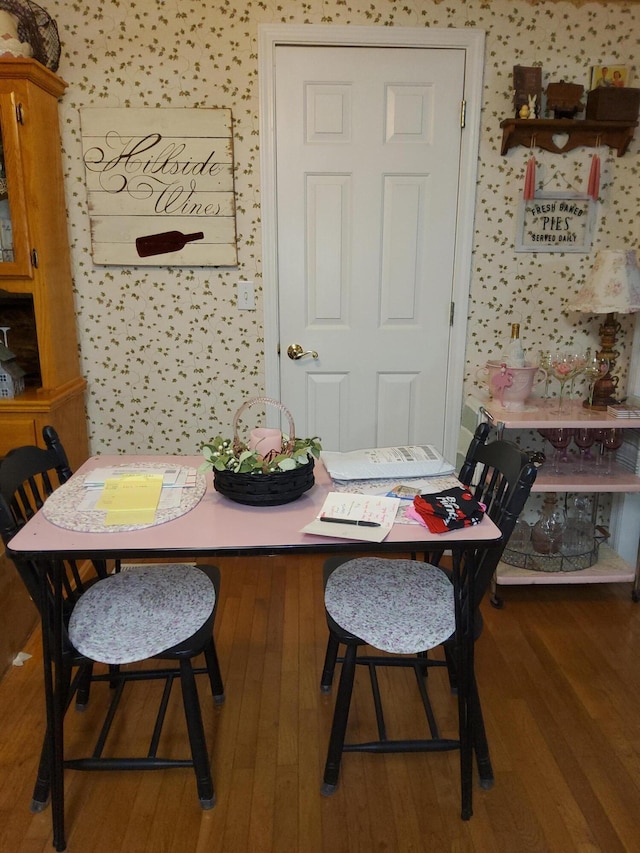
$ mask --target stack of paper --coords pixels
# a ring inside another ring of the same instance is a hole
[[[400,502],[399,498],[374,495],[330,492],[327,497],[318,516],[301,530],[306,533],[375,542],[382,542],[386,537],[392,528]]]
[[[616,452],[616,462],[635,474],[640,474],[640,429],[624,428],[624,438],[622,446]]]
[[[154,520],[163,486],[163,474],[138,474],[106,479],[99,499],[96,504],[96,509],[106,511],[105,526],[121,525],[151,524]]]
[[[84,475],[85,494],[77,508],[81,511],[107,511],[106,525],[130,525],[154,523],[156,510],[171,510],[180,506],[182,497],[182,489],[195,487],[197,480],[197,469],[179,466],[175,467],[150,466],[145,468],[139,465],[127,466],[122,465],[98,468]],[[154,505],[149,484],[142,481],[154,478],[154,490],[159,482],[159,495]]]
[[[640,406],[633,406],[625,404],[616,404],[607,406],[607,413],[617,418],[640,418]]]
[[[108,466],[94,469],[84,476],[84,485],[88,488],[103,488],[107,479],[111,479],[129,476],[135,476],[145,473],[138,464],[130,467],[123,466]],[[162,474],[162,488],[172,488],[195,487],[197,473],[196,469],[183,467],[169,467],[164,469],[153,469],[153,474]],[[147,469],[146,473],[150,473],[152,469]]]
[[[454,471],[454,467],[443,458],[436,448],[430,445],[391,447],[366,449],[349,452],[321,451],[321,458],[331,477],[340,480],[356,480],[372,478],[422,477],[448,474]]]

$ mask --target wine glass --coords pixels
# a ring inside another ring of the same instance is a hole
[[[606,454],[605,474],[611,474],[612,466],[612,460],[613,452],[622,446],[624,435],[624,430],[617,428],[610,428],[603,430],[602,444],[605,451],[611,451]]]
[[[564,473],[560,464],[568,462],[568,458],[567,449],[571,441],[574,431],[572,428],[552,428],[545,431],[545,436],[550,442],[555,449],[554,460],[554,473],[560,475]]]
[[[607,429],[599,428],[593,429],[594,439],[594,444],[599,444],[599,449],[595,451],[596,455],[595,465],[598,470],[601,474],[604,466],[604,437]]]
[[[561,413],[563,409],[564,393],[565,385],[570,379],[574,369],[571,357],[566,353],[556,353],[551,357],[550,370],[553,377],[559,382],[560,386],[558,413]]]
[[[589,359],[584,368],[583,372],[588,381],[589,391],[589,395],[588,399],[589,405],[592,405],[595,385],[598,380],[607,374],[610,365],[608,359],[595,355]]]
[[[583,557],[588,555],[593,551],[595,531],[593,523],[590,500],[587,495],[577,494],[573,501],[573,508],[567,521],[567,525],[562,538],[562,551],[565,556],[572,557]]]
[[[595,436],[593,430],[586,427],[575,429],[573,439],[576,445],[579,449],[579,458],[578,473],[582,473],[586,470],[585,463],[588,459],[590,462],[593,458],[590,449],[595,440]]]
[[[573,399],[575,383],[576,378],[583,372],[588,362],[588,354],[585,352],[573,352],[567,355],[572,366],[572,370],[570,374],[570,379],[569,398]]]
[[[546,400],[549,396],[549,387],[552,355],[550,351],[541,350],[539,353],[539,367],[546,372],[544,387],[544,397]]]

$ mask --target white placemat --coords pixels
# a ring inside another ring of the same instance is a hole
[[[86,475],[77,476],[54,491],[46,501],[42,510],[48,521],[62,528],[80,532],[100,533],[114,531],[118,532],[141,529],[162,524],[184,515],[196,506],[202,498],[206,490],[206,479],[204,475],[196,472],[195,486],[182,488],[179,505],[164,509],[160,505],[156,512],[154,521],[149,524],[123,525],[105,525],[106,512],[102,510],[85,510],[77,509],[85,498],[86,492],[84,483]],[[151,472],[165,470],[168,466],[162,463],[128,464],[108,467],[121,467],[129,471]],[[171,468],[193,472],[193,468],[172,465]]]

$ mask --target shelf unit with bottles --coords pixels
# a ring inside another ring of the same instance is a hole
[[[67,224],[58,111],[58,100],[64,92],[67,83],[34,59],[3,57],[0,61],[0,326],[9,328],[7,346],[24,375],[24,390],[0,395],[0,458],[18,444],[42,444],[42,427],[48,423],[55,427],[68,451],[72,467],[78,467],[89,455],[84,397],[86,384],[80,370]]]
[[[549,428],[640,429],[640,419],[614,417],[603,412],[586,409],[579,400],[564,401],[562,413],[558,413],[558,399],[542,399],[528,402],[522,411],[508,411],[492,401],[477,401],[478,414],[493,422],[499,436],[503,436],[506,430],[537,430]],[[597,563],[587,568],[569,572],[547,572],[521,568],[501,563],[496,573],[493,600],[494,604],[500,602],[495,593],[495,585],[570,584],[628,582],[633,584],[632,597],[635,602],[640,599],[640,559],[633,565],[623,559],[608,545],[600,543]],[[550,465],[545,464],[540,469],[533,488],[533,492],[588,493],[596,495],[606,493],[628,495],[640,493],[640,476],[614,461],[608,473],[595,472],[556,474]],[[640,517],[635,540],[640,543]]]

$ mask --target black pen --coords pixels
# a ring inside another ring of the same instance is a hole
[[[381,527],[380,523],[369,521],[365,521],[343,518],[336,518],[325,516],[321,516],[319,521],[327,522],[368,527]]]

